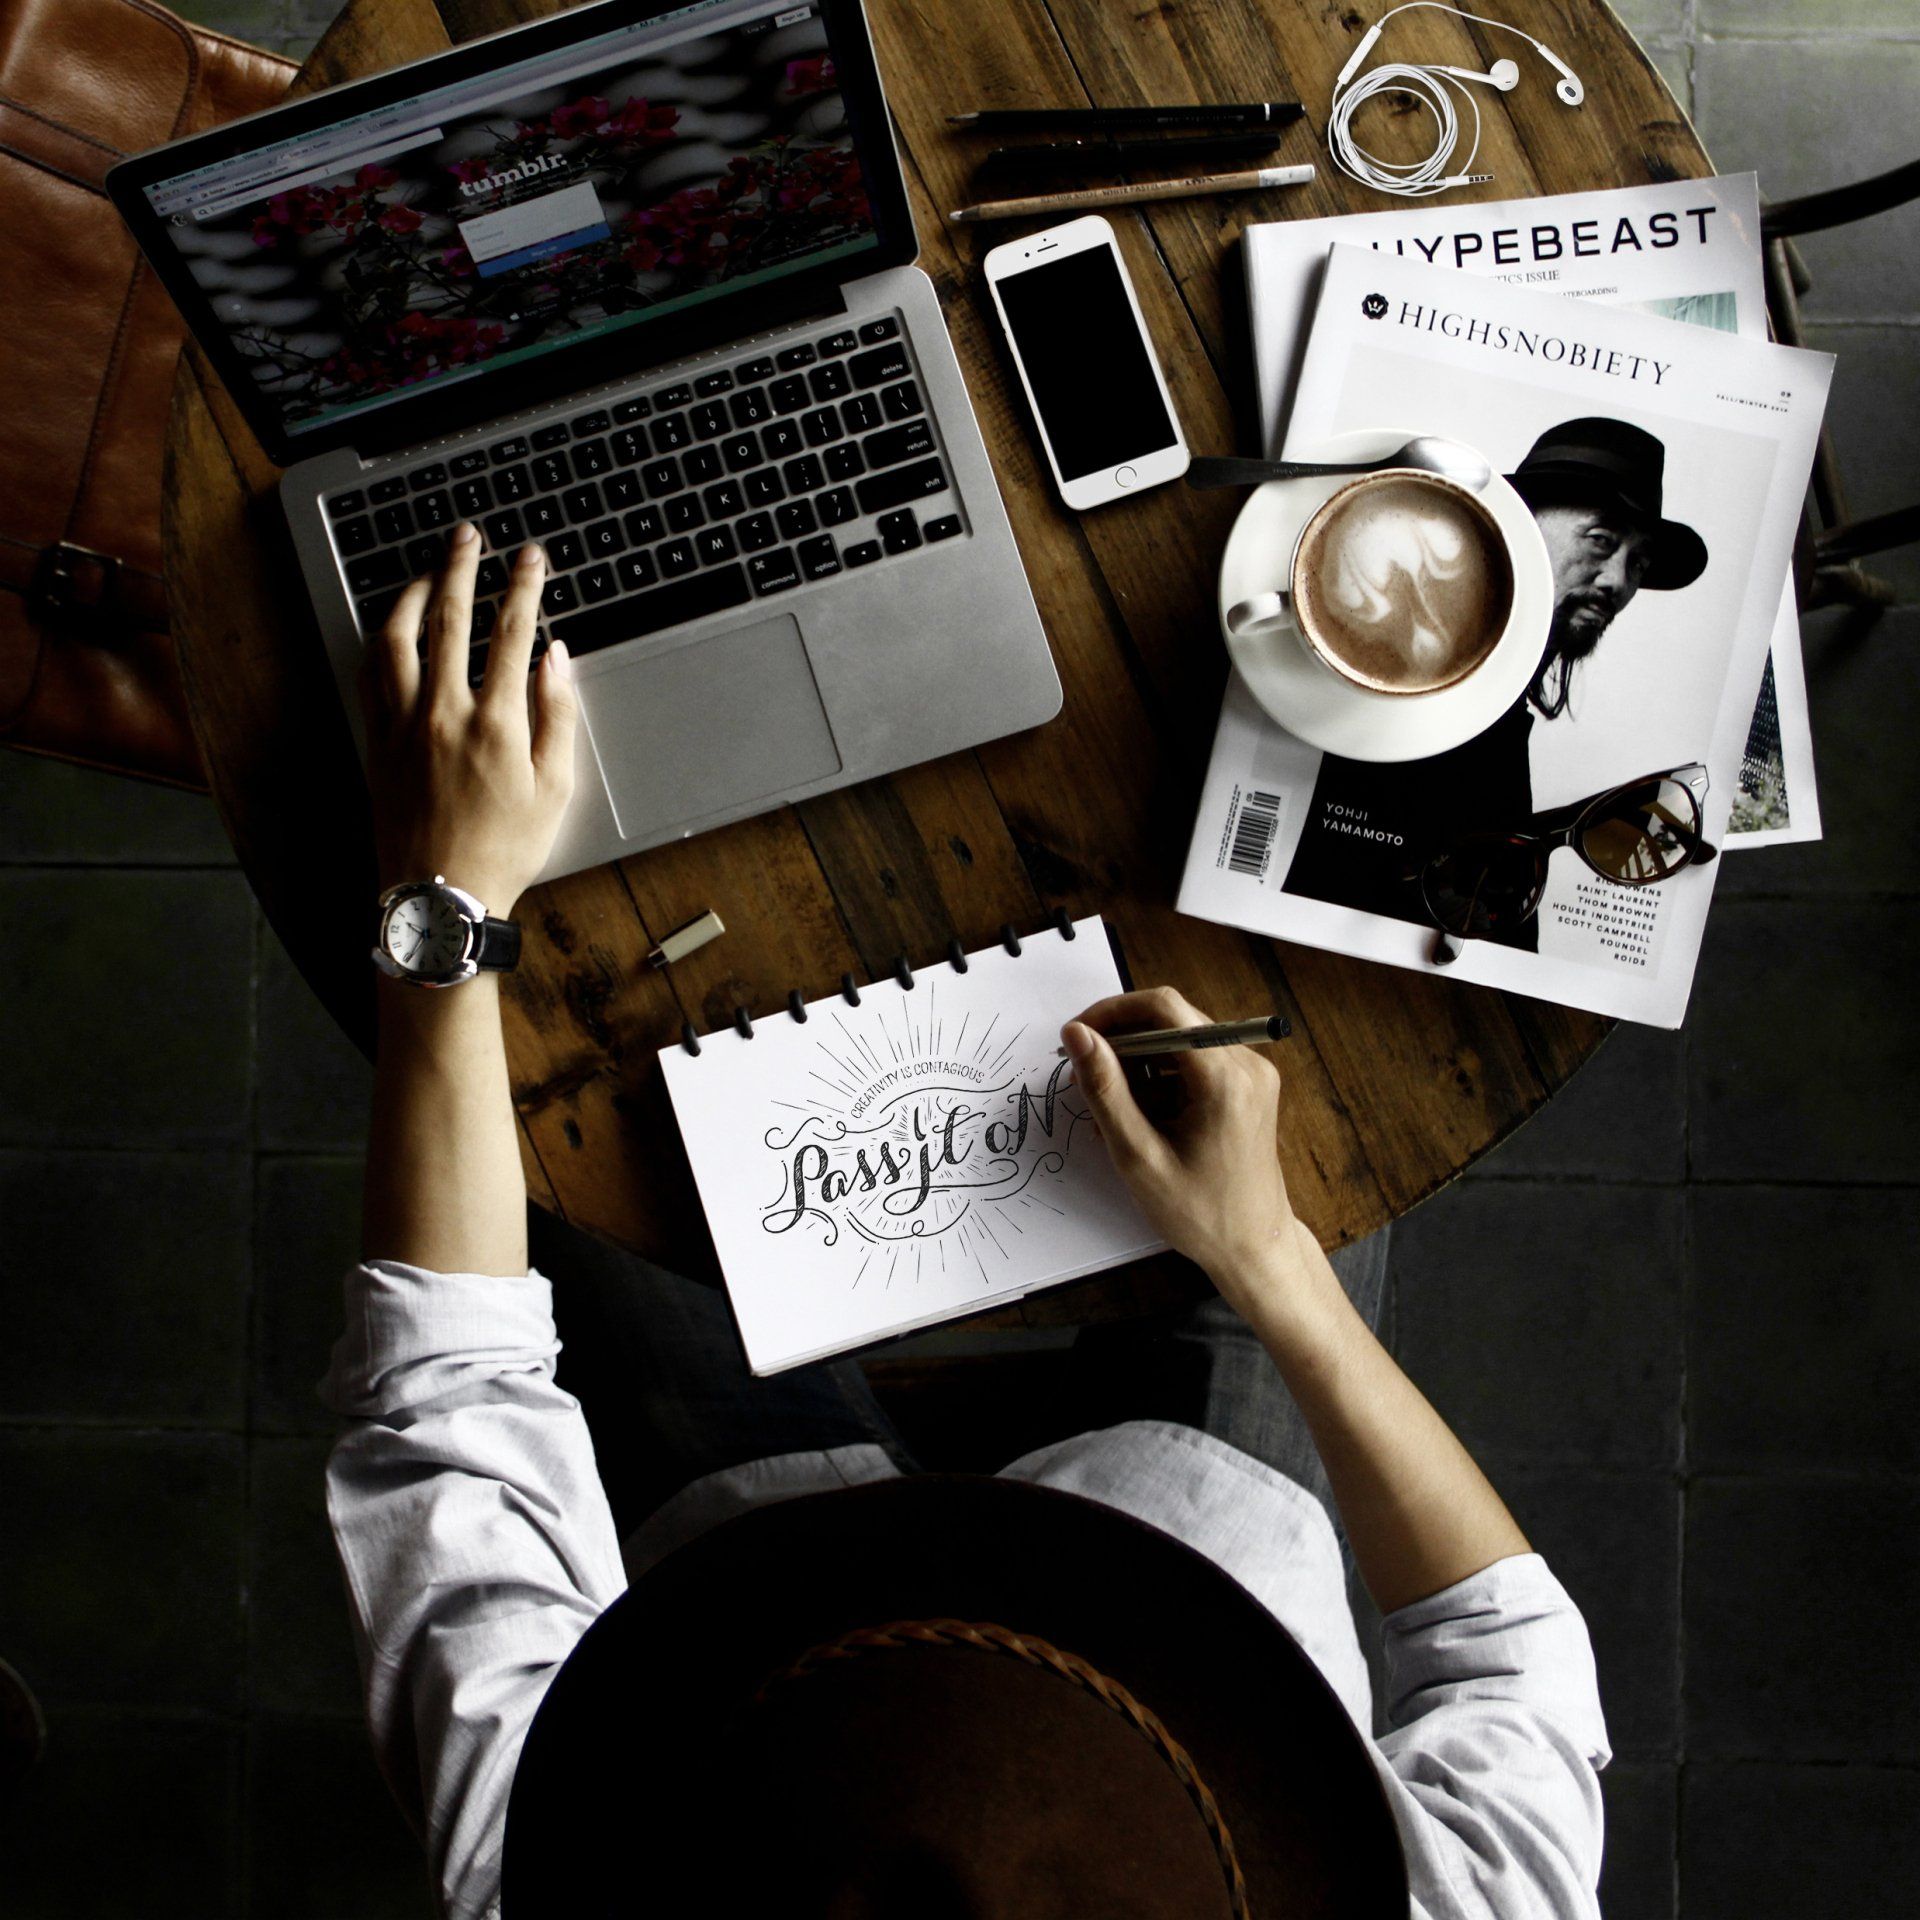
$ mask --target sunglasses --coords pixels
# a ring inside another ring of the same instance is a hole
[[[1535,916],[1545,890],[1551,854],[1570,846],[1590,870],[1609,883],[1638,888],[1665,880],[1689,865],[1704,865],[1716,858],[1716,848],[1703,839],[1701,804],[1709,785],[1705,766],[1694,764],[1637,779],[1539,817],[1534,833],[1466,833],[1433,854],[1417,872],[1423,902],[1437,932],[1430,960],[1444,966],[1459,957],[1464,940],[1500,935]]]

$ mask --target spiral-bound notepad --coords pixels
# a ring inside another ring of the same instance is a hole
[[[1061,1023],[1123,985],[1103,923],[1097,918],[1019,938],[918,972],[863,985],[751,1023],[750,1036],[731,1027],[662,1052],[663,1067],[752,1370],[764,1375],[989,1306],[1129,1260],[1163,1246],[1124,1190],[1058,1048]]]

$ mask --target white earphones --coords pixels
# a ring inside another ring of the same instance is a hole
[[[1498,59],[1486,73],[1458,66],[1391,63],[1354,78],[1378,42],[1387,21],[1402,11],[1431,8],[1521,37],[1560,75],[1554,93],[1568,107],[1584,101],[1584,86],[1570,68],[1549,48],[1519,28],[1444,4],[1444,0],[1406,0],[1386,13],[1362,37],[1334,82],[1329,121],[1329,139],[1337,166],[1349,176],[1380,191],[1405,197],[1423,197],[1462,185],[1484,182],[1493,176],[1470,172],[1480,141],[1479,107],[1468,87],[1473,83],[1509,93],[1519,84],[1519,66],[1512,59]],[[1434,112],[1439,137],[1427,159],[1410,163],[1385,161],[1359,145],[1351,133],[1351,116],[1365,102],[1380,93],[1400,93],[1412,97]],[[1460,135],[1453,94],[1465,98],[1473,114],[1474,138],[1459,172],[1447,172]]]

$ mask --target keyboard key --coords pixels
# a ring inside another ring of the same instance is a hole
[[[371,483],[367,489],[369,503],[376,505],[387,504],[404,498],[407,490],[405,478],[396,474]]]
[[[337,551],[343,557],[351,557],[370,550],[379,542],[372,519],[362,515],[336,524],[333,531]]]
[[[632,594],[584,612],[553,629],[576,657],[747,603],[750,597],[745,569],[736,562],[645,593]]]
[[[776,352],[775,365],[780,372],[788,372],[813,364],[817,357],[815,346],[809,343],[801,343]]]
[[[876,470],[897,464],[902,460],[920,457],[932,452],[934,445],[931,428],[924,419],[909,424],[884,430],[867,436],[859,445],[869,468]]]
[[[472,615],[471,641],[482,648],[482,655],[484,664],[484,643],[492,638],[498,622],[499,609],[497,601],[481,598],[474,605]]]
[[[749,554],[762,551],[776,543],[778,538],[771,515],[761,512],[750,516],[738,522],[734,530],[742,550]]]
[[[564,495],[562,501],[569,523],[576,526],[599,519],[606,511],[598,486],[590,484],[569,490]]]
[[[629,472],[620,472],[609,476],[603,489],[608,507],[618,510],[624,510],[639,504],[643,497],[642,481],[639,475]]]
[[[841,525],[858,517],[858,510],[850,490],[844,486],[818,495],[815,505],[821,523],[829,527]]]
[[[625,426],[648,418],[652,410],[651,401],[644,397],[636,396],[616,404],[612,410],[614,424]]]
[[[470,648],[467,675],[470,685],[477,688],[483,683],[487,664],[490,654],[490,647],[483,644],[475,644]]]
[[[548,454],[533,460],[532,473],[535,484],[543,491],[559,490],[572,484],[573,474],[563,455]]]
[[[534,431],[530,437],[532,448],[537,452],[549,450],[565,444],[570,437],[569,429],[562,423],[554,423]]]
[[[399,598],[397,589],[377,593],[356,602],[356,616],[363,636],[370,636],[384,628]]]
[[[900,554],[917,548],[923,543],[913,512],[903,509],[895,512],[882,515],[877,522],[877,528],[885,551],[890,554]]]
[[[665,530],[660,510],[652,505],[627,513],[622,524],[629,543],[636,546],[652,543],[660,538]]]
[[[845,366],[836,362],[831,362],[818,367],[808,375],[809,390],[815,400],[822,403],[840,398],[851,392],[851,382]]]
[[[691,493],[683,493],[670,498],[665,504],[664,515],[668,529],[675,533],[686,533],[704,524],[706,517],[699,498]]]
[[[467,479],[457,483],[453,490],[453,499],[456,510],[464,518],[477,519],[491,509],[493,502],[492,492],[486,481],[481,479]]]
[[[785,414],[802,410],[810,404],[810,398],[804,377],[792,376],[772,383],[767,391],[772,405],[777,413]]]
[[[575,445],[571,455],[571,462],[574,474],[579,479],[590,479],[607,472],[612,464],[611,456],[605,440],[593,440]]]
[[[927,542],[942,541],[959,535],[963,531],[961,519],[956,515],[948,515],[927,523],[923,530]]]
[[[528,440],[523,436],[517,436],[496,444],[491,450],[491,459],[495,465],[503,465],[524,460],[530,450]]]
[[[818,457],[810,454],[785,463],[782,472],[788,490],[793,493],[802,493],[818,489],[825,485],[825,475]]]
[[[627,543],[617,520],[610,518],[598,522],[587,529],[585,536],[586,551],[591,560],[610,559],[624,551]]]
[[[841,408],[843,421],[849,432],[862,433],[881,426],[884,417],[878,399],[870,394],[861,394],[848,399]]]
[[[784,499],[786,491],[777,470],[762,468],[746,475],[744,489],[748,503],[755,507],[770,506]]]
[[[818,343],[820,353],[824,356],[838,356],[852,351],[856,344],[856,334],[850,330],[842,330],[827,336]]]
[[[486,471],[488,464],[488,456],[485,450],[475,449],[461,453],[449,461],[449,470],[456,479],[473,477]]]
[[[859,353],[846,363],[855,385],[864,389],[902,378],[910,373],[910,365],[903,344],[894,344]]]
[[[866,470],[865,462],[858,445],[850,441],[842,441],[829,448],[824,455],[824,466],[830,480],[841,481],[856,478]]]
[[[829,405],[804,414],[801,419],[802,432],[808,446],[821,447],[841,438],[843,431],[837,410]]]
[[[367,503],[365,494],[358,489],[332,496],[326,503],[326,510],[330,519],[338,521],[363,512]]]
[[[702,441],[717,438],[729,431],[729,416],[726,408],[718,401],[708,401],[693,408],[689,416],[695,436]]]
[[[653,585],[658,577],[658,571],[652,556],[646,553],[630,553],[619,560],[616,567],[616,575],[623,592],[635,592]]]
[[[798,559],[804,576],[809,582],[841,572],[841,563],[832,538],[824,534],[802,543],[798,549]]]
[[[613,434],[610,444],[615,462],[622,467],[633,465],[646,458],[649,450],[644,434],[636,430],[628,429]]]
[[[764,429],[761,436],[766,456],[770,459],[783,459],[799,453],[804,445],[803,435],[798,423],[791,420],[782,420],[775,422]]]
[[[551,618],[573,612],[579,605],[578,590],[570,577],[553,577],[548,580],[541,597],[541,611]]]
[[[736,378],[744,385],[762,382],[772,378],[776,370],[775,362],[771,356],[759,356],[735,367]]]
[[[882,557],[882,548],[878,541],[871,540],[848,547],[844,552],[843,559],[848,568],[861,567],[877,561]]]
[[[497,501],[510,504],[517,503],[527,498],[533,490],[527,470],[524,466],[508,466],[498,470],[492,478]]]
[[[549,495],[537,498],[529,503],[524,511],[528,534],[535,539],[544,539],[562,530],[566,523],[561,501],[557,497]]]
[[[758,436],[751,432],[731,437],[722,443],[720,450],[728,472],[738,473],[759,464],[761,454]]]
[[[434,463],[412,471],[408,476],[410,489],[414,492],[444,486],[448,478],[447,470],[444,463]]]
[[[654,451],[659,454],[671,453],[689,445],[693,438],[685,415],[676,413],[656,420],[651,427],[651,443]]]
[[[745,504],[743,489],[737,481],[728,480],[706,488],[702,497],[709,518],[716,520],[727,519],[743,511]]]
[[[702,566],[711,566],[736,557],[735,538],[729,529],[721,527],[704,529],[695,537],[695,549]]]
[[[756,593],[766,595],[790,588],[800,583],[800,572],[792,550],[784,547],[755,557],[748,562],[748,571]]]
[[[812,505],[803,500],[788,503],[778,508],[775,518],[781,537],[788,540],[796,540],[816,532],[818,525]]]
[[[415,524],[410,510],[404,503],[379,508],[374,515],[374,524],[382,543],[391,543],[411,537],[415,530]]]
[[[883,389],[880,396],[884,413],[889,419],[902,420],[922,413],[923,405],[917,386],[910,380]]]
[[[667,542],[657,550],[657,559],[663,577],[669,580],[680,578],[696,570],[698,563],[690,540],[682,538]]]
[[[895,337],[899,330],[897,320],[891,317],[886,317],[863,324],[858,331],[858,338],[861,344],[870,346]]]
[[[734,382],[732,373],[726,370],[718,370],[699,376],[693,383],[695,398],[705,399],[732,389]]]
[[[504,593],[509,582],[509,575],[506,561],[497,555],[489,555],[482,559],[476,575],[476,592],[483,596],[497,596]]]
[[[572,431],[576,438],[601,434],[607,431],[611,424],[610,414],[603,409],[589,412],[574,419],[571,424]]]
[[[618,590],[613,565],[604,562],[587,567],[578,576],[578,584],[582,599],[590,605],[611,599]]]
[[[512,509],[491,514],[482,525],[488,545],[498,553],[518,549],[527,537],[520,514]]]
[[[651,463],[642,469],[642,477],[650,497],[656,499],[679,490],[683,485],[679,463],[671,458]]]
[[[857,482],[855,490],[863,514],[878,514],[912,501],[946,490],[948,481],[938,458],[890,469]]]
[[[732,396],[728,403],[730,418],[737,429],[761,424],[771,418],[772,411],[764,388],[756,387]]]
[[[410,578],[402,555],[392,548],[357,557],[349,562],[346,575],[349,589],[356,597],[373,593],[383,588],[404,586]]]
[[[558,571],[570,570],[580,565],[585,557],[584,543],[579,533],[569,530],[553,537],[546,545],[551,566]]]
[[[652,397],[657,408],[664,410],[684,407],[693,399],[692,387],[686,383],[679,383],[657,391]]]
[[[690,485],[702,485],[720,477],[723,470],[723,461],[717,448],[709,445],[692,448],[682,462],[685,482]]]
[[[410,575],[416,577],[437,571],[445,556],[444,542],[436,538],[417,538],[407,543],[404,552],[406,564]]]

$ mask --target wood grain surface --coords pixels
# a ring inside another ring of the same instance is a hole
[[[869,15],[905,161],[924,268],[936,284],[1066,690],[1063,713],[1046,727],[548,885],[522,902],[523,960],[503,999],[529,1192],[576,1224],[687,1271],[711,1272],[712,1254],[654,1056],[690,1020],[700,1031],[859,979],[938,961],[955,936],[969,949],[1066,911],[1109,916],[1140,983],[1172,982],[1222,1017],[1278,1006],[1295,1026],[1278,1054],[1290,1089],[1283,1158],[1295,1205],[1329,1247],[1368,1233],[1434,1191],[1546,1101],[1605,1036],[1607,1021],[1487,990],[1249,936],[1175,914],[1173,901],[1226,671],[1212,609],[1214,573],[1238,496],[1169,487],[1080,516],[1055,500],[989,319],[978,261],[1009,229],[950,226],[985,138],[952,134],[944,116],[963,107],[1298,98],[1308,110],[1275,159],[1320,166],[1307,189],[1176,202],[1114,216],[1121,244],[1195,451],[1255,450],[1251,371],[1229,251],[1249,223],[1390,206],[1332,169],[1322,139],[1331,80],[1380,9],[1306,0],[869,0]],[[206,365],[189,352],[176,391],[169,447],[167,551],[179,651],[218,806],[268,918],[324,1004],[363,1048],[371,1041],[372,987],[363,934],[374,882],[366,792],[274,496],[277,477]],[[1691,127],[1643,53],[1599,0],[1508,0],[1502,15],[1553,47],[1586,85],[1581,109],[1556,101],[1552,70],[1509,37],[1427,10],[1394,21],[1388,58],[1522,65],[1518,91],[1482,97],[1484,186],[1454,201],[1637,184],[1711,170]],[[298,82],[312,90],[557,10],[557,0],[351,0]],[[1041,1295],[1011,1315],[1034,1323],[1125,1315],[1192,1292],[1192,1272],[1167,1259]],[[729,933],[664,974],[641,964],[657,937],[712,906]],[[1432,127],[1381,102],[1366,110],[1369,144],[1415,158]]]

